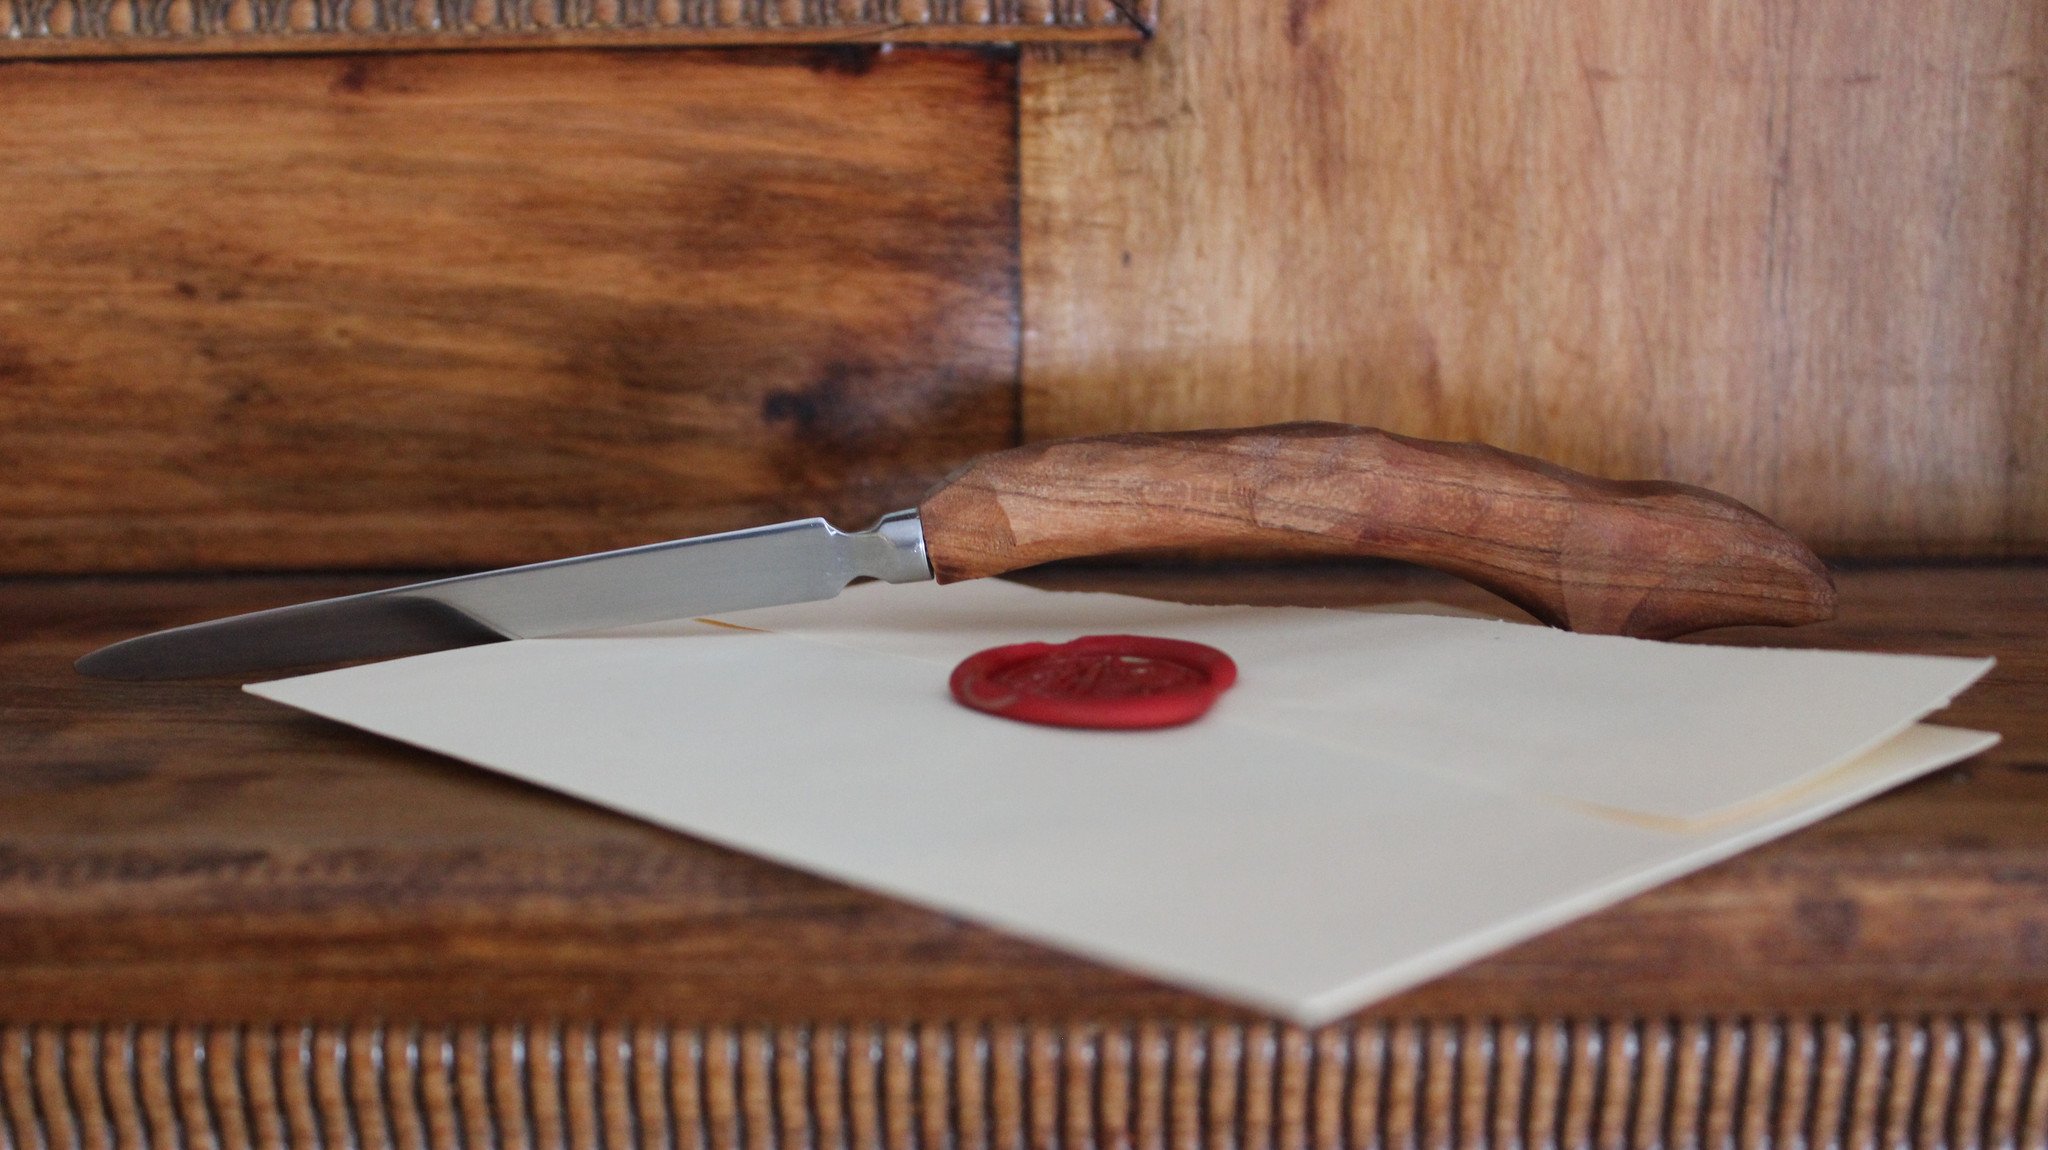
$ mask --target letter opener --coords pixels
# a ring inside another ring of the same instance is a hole
[[[1028,445],[979,457],[943,481],[917,507],[886,515],[866,531],[845,532],[814,518],[462,576],[250,613],[136,637],[90,653],[76,664],[83,674],[118,679],[161,679],[230,674],[410,654],[516,638],[538,638],[830,598],[859,576],[895,583],[987,577],[1061,559],[1162,553],[1263,559],[1342,556],[1402,560],[1443,570],[1488,588],[1553,626],[1658,639],[1729,624],[1804,624],[1833,616],[1833,580],[1811,551],[1764,516],[1725,496],[1679,483],[1602,480],[1487,446],[1426,441],[1359,427],[1322,423],[1231,430],[1106,436]]]

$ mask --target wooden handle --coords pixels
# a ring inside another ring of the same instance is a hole
[[[1197,549],[1211,554],[1381,557],[1412,562],[1457,575],[1495,592],[1552,625],[1584,632],[1665,638],[1713,627],[1749,624],[1797,625],[1833,617],[1833,579],[1809,549],[1753,509],[1717,493],[1676,483],[1606,481],[1484,445],[1432,442],[1341,424],[1299,423],[1250,429],[1108,436],[1031,445],[978,458],[936,487],[919,506],[929,557],[941,583],[984,577],[1059,559]]]

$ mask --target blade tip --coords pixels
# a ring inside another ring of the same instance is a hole
[[[110,680],[140,680],[155,677],[147,673],[146,669],[127,657],[128,652],[122,650],[128,645],[125,641],[94,650],[76,659],[73,664],[75,672],[86,677]]]
[[[96,658],[97,652],[75,660],[73,665],[75,673],[84,677],[102,680],[118,680],[124,678],[109,661]]]

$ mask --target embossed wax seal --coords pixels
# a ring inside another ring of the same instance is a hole
[[[953,696],[966,707],[1007,718],[1041,725],[1101,729],[1147,729],[1183,725],[1201,717],[1237,679],[1236,665],[1224,652],[1201,644],[1164,638],[1124,635],[1102,635],[1082,637],[1066,644],[1029,643],[987,649],[958,664],[949,681]]]

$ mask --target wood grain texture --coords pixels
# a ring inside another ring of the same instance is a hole
[[[2048,552],[2048,27],[2048,8],[2032,0],[1574,0],[1186,2],[1166,6],[1145,51],[1034,49],[1025,62],[1026,425],[1030,438],[1326,418],[1432,438],[1475,439],[1613,478],[1661,476],[1731,493],[1828,553],[1987,555]]]
[[[372,585],[359,577],[0,581],[0,1019],[21,1022],[277,1022],[400,1019],[439,1024],[581,1018],[782,1025],[996,1018],[1127,1024],[1236,1017],[1212,1002],[942,916],[711,846],[252,698],[225,681],[130,685],[77,678],[73,658],[120,635]],[[1940,719],[2003,733],[2003,744],[1971,762],[1435,981],[1379,1008],[1378,1018],[2033,1012],[2048,996],[2048,634],[2042,568],[1849,570],[1837,621],[1798,630],[1718,631],[1712,641],[1997,656],[1999,666]],[[1499,605],[1469,585],[1422,572],[1339,565],[1317,569],[1066,571],[1044,580],[1186,600],[1330,605],[1432,598],[1472,606]],[[1017,1106],[997,1083],[986,1084],[990,1106]]]
[[[1404,1019],[1308,1031],[1256,1024],[1052,1025],[1010,1021],[693,1027],[651,1021],[449,1025],[368,1022],[339,1026],[0,1026],[0,1145],[10,1150],[58,1146],[267,1148],[311,1145],[377,1147],[551,1147],[574,1148],[957,1150],[1347,1150],[1351,1148],[1774,1147],[2038,1150],[2048,1143],[2048,1093],[2041,1089],[2048,1025],[2033,1013],[1944,1015]]]
[[[854,527],[915,497],[962,459],[1015,442],[1016,348],[1014,58],[1000,52],[831,49],[802,52],[575,52],[1,64],[0,155],[0,512],[0,571],[488,566],[824,513]]]
[[[1152,552],[1292,558],[1341,557],[1401,560],[1457,575],[1495,592],[1547,624],[1582,632],[1663,639],[1723,626],[1808,624],[1832,617],[1837,593],[1825,567],[1805,546],[1747,507],[1712,492],[1677,484],[1599,480],[1487,446],[1427,441],[1333,423],[1297,423],[1245,429],[1093,437],[1036,444],[981,457],[956,472],[920,502],[919,514],[933,572],[941,583],[991,576],[1059,560]]]
[[[1156,17],[1152,0],[126,0],[11,0],[0,12],[0,59],[497,49],[546,47],[767,45],[873,43],[998,43],[1138,40]]]

